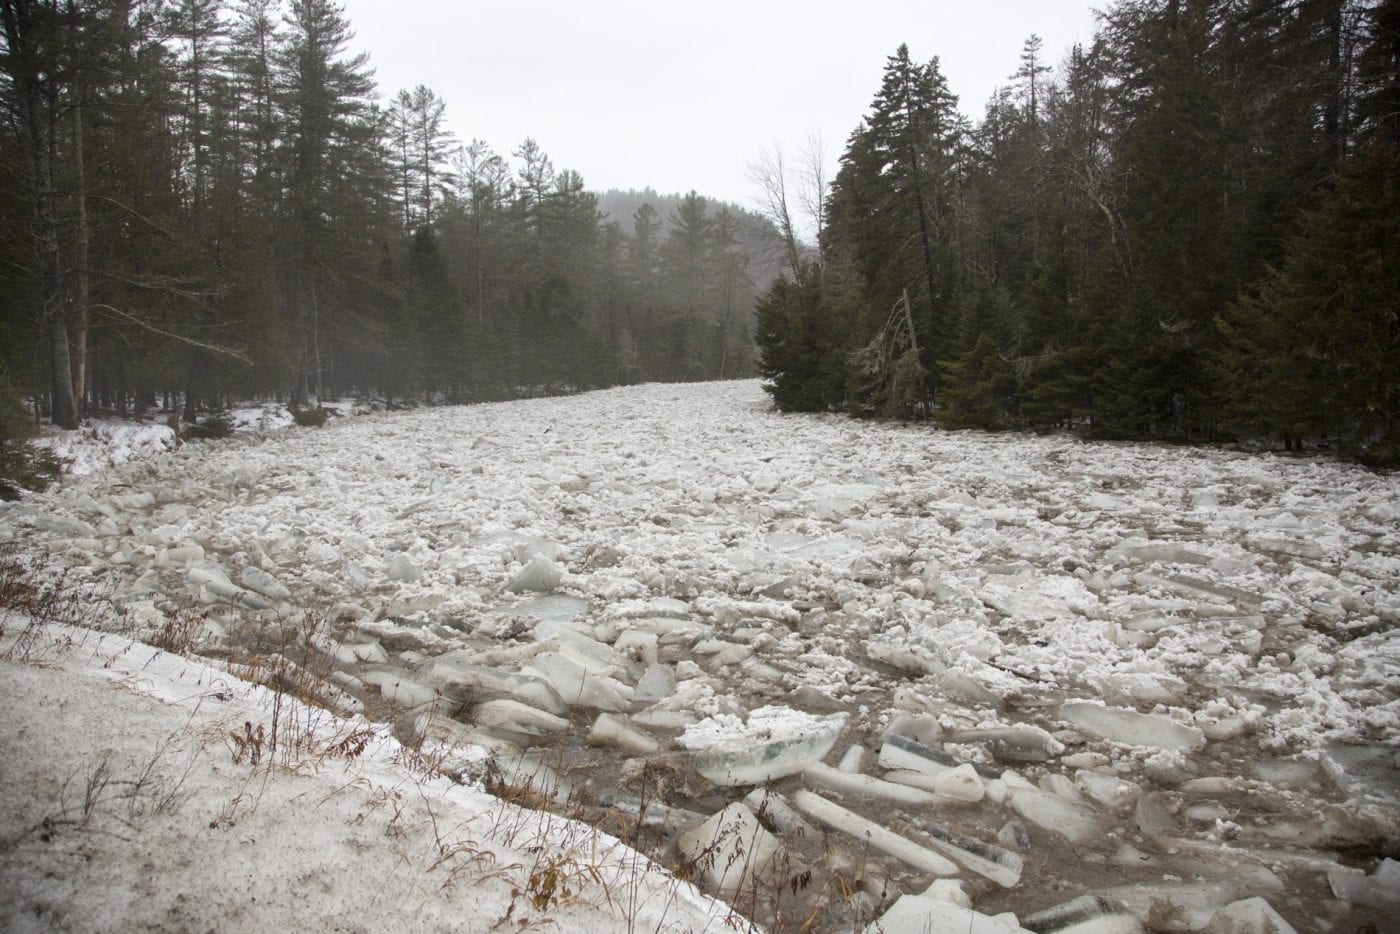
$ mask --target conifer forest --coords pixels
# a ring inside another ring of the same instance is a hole
[[[1321,446],[1382,464],[1400,456],[1400,3],[1395,0],[1117,0],[1100,10],[1096,35],[1056,63],[1033,35],[977,119],[949,92],[931,36],[894,49],[830,179],[789,178],[780,160],[761,165],[762,205],[750,210],[698,193],[596,192],[534,142],[458,140],[446,128],[447,103],[430,88],[379,89],[342,8],[330,0],[0,0],[1,182],[0,359],[6,399],[32,401],[32,417],[72,428],[86,415],[179,407],[188,421],[245,397],[284,398],[295,407],[346,393],[406,404],[497,399],[631,383],[763,376],[779,409],[932,419],[949,427],[1069,429],[1094,436]],[[751,155],[757,141],[733,140],[737,159]],[[809,207],[815,236],[797,219],[799,201]]]

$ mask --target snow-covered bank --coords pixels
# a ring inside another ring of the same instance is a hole
[[[978,912],[1028,918],[1080,895],[1101,895],[1161,928],[1163,913],[1203,924],[1234,901],[1262,896],[1301,931],[1353,926],[1377,916],[1353,882],[1395,849],[1400,698],[1400,480],[1325,461],[1149,445],[1095,444],[1058,436],[989,435],[771,413],[757,383],[631,387],[581,396],[341,420],[320,431],[235,438],[69,481],[53,493],[0,509],[0,528],[75,577],[107,586],[134,626],[154,633],[180,604],[207,609],[205,652],[271,651],[266,632],[324,609],[312,647],[335,667],[345,709],[363,709],[408,740],[450,731],[493,752],[498,770],[543,753],[578,800],[602,813],[646,813],[645,775],[667,777],[655,845],[669,848],[687,827],[745,798],[747,783],[769,778],[781,800],[752,802],[791,866],[833,869],[863,881],[867,894],[845,921],[885,911],[896,893],[921,893],[952,850]],[[889,857],[865,852],[879,836]]]
[[[0,757],[0,929],[93,931],[294,930],[485,930],[499,920],[556,924],[562,930],[697,930],[721,926],[724,910],[593,828],[505,803],[480,791],[432,776],[383,729],[332,717],[223,671],[108,634],[53,626],[17,659],[0,658],[0,702],[4,755]],[[25,620],[8,616],[0,653],[10,651]],[[247,724],[263,729],[263,746],[255,764]],[[274,722],[283,737],[281,749],[270,748]],[[558,890],[544,889],[552,866]]]

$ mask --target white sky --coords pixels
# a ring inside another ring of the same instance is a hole
[[[1058,66],[1074,42],[1092,39],[1092,7],[1083,0],[713,0],[695,4],[653,0],[538,0],[522,3],[451,0],[342,0],[356,36],[352,48],[369,52],[382,96],[424,83],[446,101],[449,125],[462,141],[480,137],[505,156],[529,134],[560,167],[578,170],[590,189],[653,187],[663,193],[694,188],[706,195],[747,205],[755,199],[746,167],[763,148],[781,144],[791,157],[811,130],[821,133],[833,163],[877,92],[886,58],[904,41],[919,62],[936,56],[963,113],[980,119],[987,98],[1017,69],[1022,42],[1031,32],[1040,35],[1050,64]]]

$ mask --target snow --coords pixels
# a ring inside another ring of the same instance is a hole
[[[979,895],[978,911],[1033,913],[1114,882],[1138,905],[1172,872],[1205,876],[1177,894],[1215,893],[1210,860],[1183,857],[1186,843],[1245,849],[1266,865],[1289,865],[1288,892],[1229,889],[1232,901],[1262,896],[1301,931],[1316,917],[1353,928],[1368,916],[1333,896],[1324,870],[1371,872],[1400,810],[1400,478],[1341,463],[1213,449],[1094,443],[1063,435],[985,434],[772,412],[757,382],[630,387],[571,397],[333,419],[322,429],[277,429],[278,420],[242,415],[233,438],[173,447],[116,432],[73,455],[75,472],[51,492],[0,507],[0,535],[72,582],[94,584],[147,639],[182,605],[203,614],[202,650],[225,655],[262,645],[268,630],[310,623],[345,692],[390,733],[429,707],[500,751],[538,746],[571,761],[578,785],[603,803],[637,807],[617,786],[627,758],[700,757],[721,787],[677,796],[667,813],[716,812],[763,778],[830,817],[829,803],[808,793],[805,767],[860,742],[875,750],[888,724],[911,713],[927,719],[916,738],[940,757],[880,755],[887,768],[951,768],[968,761],[986,781],[986,796],[949,811],[948,830],[986,843],[1018,812],[1030,823],[1025,869],[1015,890]],[[905,820],[867,795],[850,794],[849,813],[882,829]],[[1309,779],[1253,768],[1263,761],[1309,763]],[[1128,871],[1112,860],[1125,846],[1149,858]],[[1223,787],[1212,810],[1191,789]],[[1286,858],[1284,847],[1304,846],[1313,864]],[[1072,801],[1075,780],[1094,801]]]

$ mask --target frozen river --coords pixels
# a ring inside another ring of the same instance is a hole
[[[980,434],[772,412],[757,382],[632,387],[578,396],[333,420],[327,428],[242,436],[124,465],[0,511],[0,531],[101,585],[139,628],[153,633],[179,605],[208,610],[203,651],[216,657],[258,650],[311,609],[323,620],[309,647],[334,671],[338,705],[392,724],[402,737],[455,743],[449,763],[464,778],[516,784],[544,775],[577,812],[600,822],[641,811],[651,852],[686,852],[697,823],[720,811],[747,827],[746,795],[757,812],[737,898],[768,924],[815,912],[833,927],[889,913],[884,930],[916,930],[954,910],[992,930],[1067,930],[1080,915],[1052,910],[1073,900],[1098,922],[1179,931],[1263,915],[1258,897],[1298,930],[1350,930],[1396,917],[1397,812],[1400,730],[1400,479],[1322,460],[1157,445],[1093,443],[1062,435]],[[734,895],[737,876],[702,864],[696,874]],[[942,875],[961,880],[962,893],[920,895]],[[771,894],[810,870],[785,907]]]

